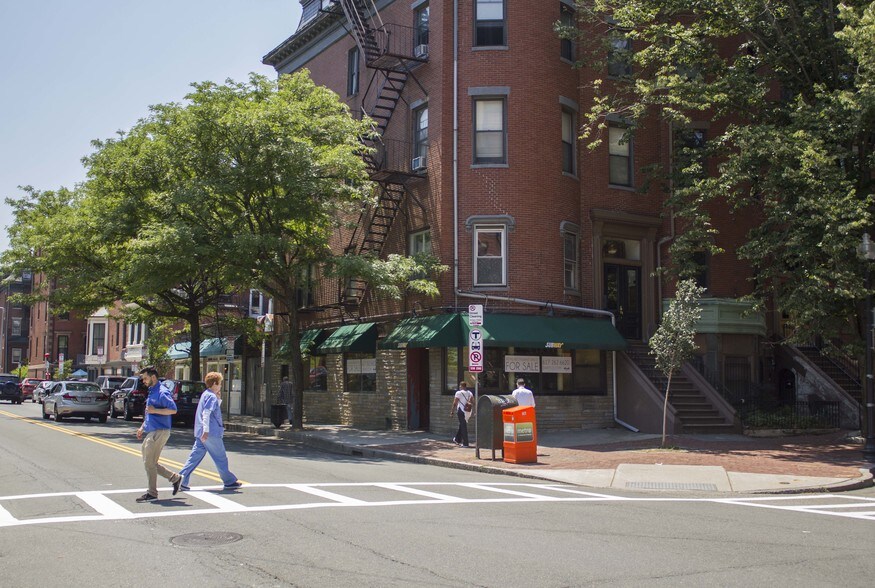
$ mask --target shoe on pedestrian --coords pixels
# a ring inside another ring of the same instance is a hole
[[[231,484],[228,484],[224,485],[224,490],[233,490],[242,487],[242,483],[238,480]]]
[[[184,492],[187,492],[191,490],[192,489],[188,486],[180,484],[180,490]]]
[[[179,491],[181,486],[182,478],[183,477],[179,476],[176,481],[172,482],[173,489],[172,491],[172,495],[176,496]]]
[[[157,501],[159,497],[149,494],[148,492],[143,495],[137,498],[136,501],[138,503],[150,502]]]

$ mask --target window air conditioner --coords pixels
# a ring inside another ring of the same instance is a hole
[[[424,58],[428,56],[428,44],[420,44],[414,48],[414,56],[418,58]]]
[[[412,158],[411,167],[413,171],[420,171],[425,170],[426,166],[426,157],[422,156]]]

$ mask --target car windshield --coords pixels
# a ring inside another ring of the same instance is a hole
[[[100,390],[95,384],[87,383],[70,383],[66,385],[67,391],[78,392],[100,392]]]

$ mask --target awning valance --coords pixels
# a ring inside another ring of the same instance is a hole
[[[302,332],[300,336],[300,344],[301,354],[305,356],[317,355],[317,348],[328,336],[328,331],[321,329],[310,329]],[[276,353],[279,358],[291,358],[289,343],[289,339],[287,337]]]
[[[323,354],[354,353],[374,353],[376,349],[377,336],[378,336],[376,323],[362,323],[358,324],[341,326],[328,336],[322,344],[317,347],[314,353]]]
[[[459,347],[467,345],[467,335],[462,333],[461,314],[445,314],[425,317],[414,317],[402,320],[388,336],[380,341],[379,348],[384,349],[427,348]]]
[[[569,317],[553,317],[526,315],[494,314],[485,314],[483,326],[477,327],[482,331],[485,345],[489,347],[508,347],[578,349],[622,350],[626,349],[626,341],[609,320]],[[467,315],[463,315],[463,329],[466,339],[471,328]]]

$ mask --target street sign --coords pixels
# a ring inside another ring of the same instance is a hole
[[[58,361],[59,375],[63,375],[64,371],[64,365],[65,357],[64,353],[59,353],[58,356]]]
[[[482,332],[478,329],[471,329],[469,332],[469,362],[468,371],[473,373],[482,372],[483,370],[483,353],[484,355]]]
[[[483,325],[483,305],[479,304],[472,304],[468,306],[469,318],[469,322],[470,326],[474,327]]]

